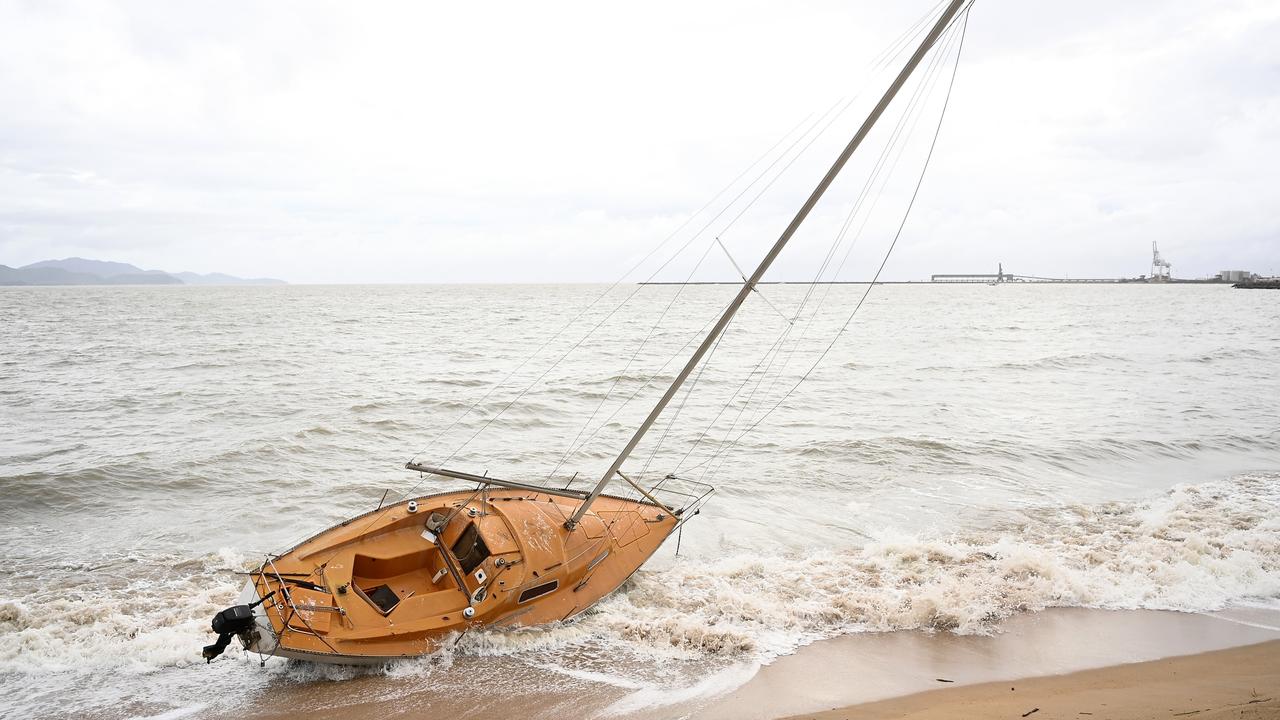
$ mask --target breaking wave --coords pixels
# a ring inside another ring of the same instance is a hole
[[[706,564],[691,559],[664,573],[638,573],[627,591],[609,598],[582,624],[629,643],[768,658],[819,638],[849,632],[919,629],[967,634],[992,632],[1010,615],[1053,607],[1203,611],[1219,609],[1234,601],[1280,595],[1280,475],[1244,475],[1228,481],[1180,487],[1147,502],[1068,506],[1026,512],[1024,522],[950,537],[886,536],[846,552],[823,550],[780,556],[736,555]]]
[[[687,555],[668,569],[639,572],[624,588],[577,621],[554,627],[468,634],[455,651],[467,655],[505,655],[599,642],[642,654],[681,657],[712,656],[763,661],[823,637],[852,632],[916,629],[967,634],[992,632],[1010,615],[1063,606],[1117,609],[1216,610],[1233,602],[1280,597],[1280,475],[1256,473],[1218,482],[1182,486],[1144,502],[1060,506],[1025,511],[1017,522],[946,537],[885,535],[848,550],[819,549],[773,556],[743,552],[716,559]],[[208,618],[230,600],[241,584],[232,572],[248,564],[246,556],[226,550],[193,562],[175,562],[164,577],[101,590],[84,586],[0,599],[0,672],[43,672],[95,666],[144,672],[199,663],[198,648],[206,639]]]

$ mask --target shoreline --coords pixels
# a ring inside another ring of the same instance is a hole
[[[776,720],[780,718],[821,718],[825,720],[892,717],[935,718],[1013,717],[1039,707],[1029,718],[1094,720],[1076,712],[1094,712],[1097,720],[1148,717],[1099,713],[1083,706],[1065,715],[1050,709],[1083,702],[1112,703],[1089,693],[1109,693],[1123,679],[1134,704],[1153,692],[1168,694],[1161,664],[1193,662],[1225,675],[1196,672],[1200,678],[1252,677],[1253,670],[1269,668],[1271,686],[1259,681],[1258,692],[1280,701],[1280,607],[1246,605],[1212,613],[1056,608],[1009,618],[993,635],[966,635],[912,630],[846,635],[812,643],[764,665],[738,663],[715,669],[692,683],[660,686],[626,681],[626,673],[576,673],[503,655],[455,657],[434,669],[389,674],[294,666],[298,674],[248,706],[202,711],[201,716],[284,720],[304,714],[313,719],[378,720],[436,715],[473,718],[516,702],[526,718],[651,718],[655,720]],[[1239,696],[1237,685],[1215,680],[1204,685],[1201,697],[1227,690],[1202,707],[1179,707],[1201,720],[1205,709],[1257,699]],[[449,679],[475,675],[492,679],[486,694],[460,693]],[[1280,709],[1267,705],[1263,709],[1276,714],[1244,716],[1280,718]],[[1134,676],[1132,668],[1148,665],[1157,668]],[[1010,706],[1030,701],[1011,716]]]
[[[1157,718],[1183,717],[1208,720],[1280,718],[1280,639],[1257,644],[1178,657],[1092,669],[1068,674],[939,689],[907,696],[793,716],[792,720],[868,720],[886,718],[909,720],[938,720],[956,717],[976,719],[1026,717],[1048,720],[1056,718],[1111,718],[1115,720],[1153,720]]]
[[[957,689],[1016,679],[1020,682],[1179,657],[1185,657],[1280,641],[1280,608],[1239,606],[1209,614],[1145,610],[1110,611],[1075,608],[1055,608],[1009,618],[994,635],[960,636],[942,632],[911,631],[846,635],[810,644],[763,667],[740,688],[707,702],[690,715],[698,720],[773,720],[912,697],[942,688]],[[650,716],[668,717],[659,711]]]

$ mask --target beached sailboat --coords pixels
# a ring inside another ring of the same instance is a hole
[[[682,387],[915,70],[970,0],[951,0],[850,141],[684,365],[671,384],[591,490],[554,488],[410,462],[408,470],[475,484],[475,488],[407,499],[344,521],[267,560],[251,572],[239,603],[218,613],[211,624],[219,640],[203,649],[204,658],[212,661],[236,637],[251,652],[304,660],[351,664],[377,663],[434,652],[442,641],[473,628],[539,624],[570,619],[615,590],[645,562],[680,525],[698,512],[712,488],[670,476],[646,489],[623,473],[624,463]],[[604,492],[620,482],[622,494]]]

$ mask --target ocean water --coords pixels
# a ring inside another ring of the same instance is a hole
[[[415,707],[467,712],[536,689],[542,699],[528,714],[553,716],[572,708],[600,717],[694,702],[740,685],[763,664],[823,637],[860,632],[994,633],[1007,618],[1052,607],[1145,608],[1204,612],[1280,604],[1280,294],[1209,286],[877,286],[844,334],[837,334],[865,286],[820,287],[821,309],[787,322],[807,288],[767,285],[733,324],[688,396],[681,395],[626,467],[652,481],[671,471],[718,487],[709,506],[625,586],[579,620],[543,629],[469,633],[432,657],[362,671],[258,659],[233,649],[211,666],[199,659],[212,614],[232,602],[243,580],[235,572],[380,500],[450,487],[402,470],[409,457],[517,479],[589,482],[599,476],[734,287],[620,286],[595,305],[603,286],[453,286],[0,288],[0,715],[7,717],[193,717],[312,711],[414,699]]]

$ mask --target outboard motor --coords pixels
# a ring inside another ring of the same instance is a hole
[[[202,654],[207,663],[221,655],[229,644],[233,636],[249,631],[254,627],[255,622],[253,608],[249,605],[236,605],[223,610],[216,614],[211,623],[213,631],[219,635],[215,644],[204,646]]]

